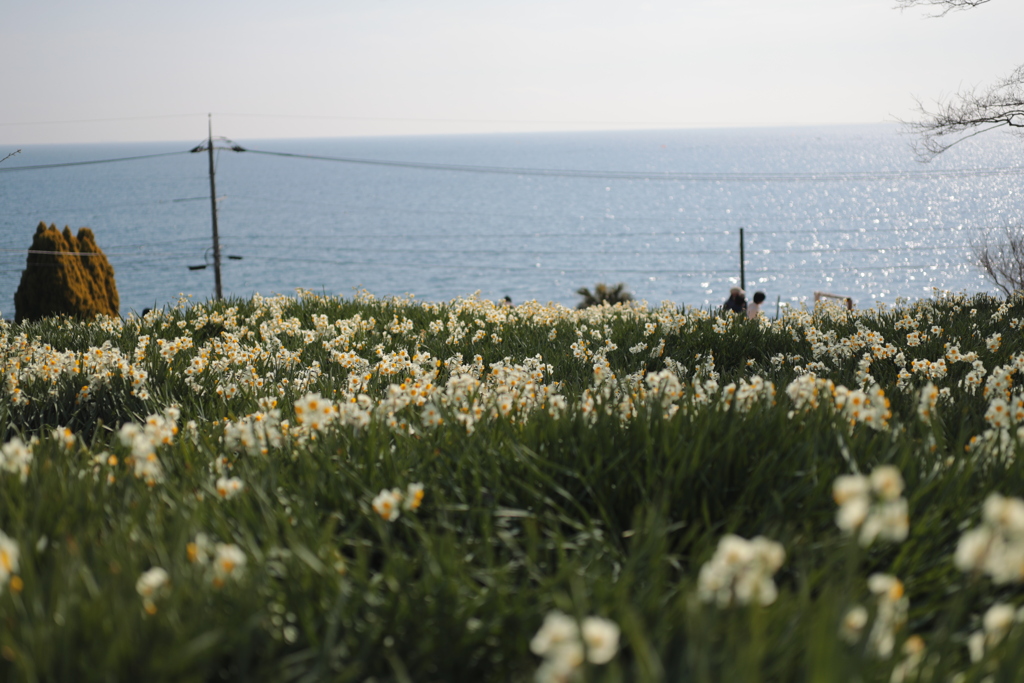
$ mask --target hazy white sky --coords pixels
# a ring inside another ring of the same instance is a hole
[[[199,139],[206,134],[206,112],[214,112],[214,132],[236,139],[479,132],[876,122],[912,117],[915,94],[925,101],[1005,75],[1024,60],[1019,31],[1024,25],[1024,1],[1002,0],[936,20],[925,10],[896,11],[893,0],[525,0],[498,2],[490,0],[82,0],[1,0],[0,5],[0,144]],[[55,122],[144,116],[135,120],[79,123]]]

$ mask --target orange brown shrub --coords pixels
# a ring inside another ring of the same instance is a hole
[[[98,315],[119,316],[119,299],[112,266],[96,244],[93,232],[87,227],[80,228],[76,237],[67,226],[61,233],[54,224],[47,227],[43,221],[37,227],[15,298],[15,318],[17,322],[64,314],[79,318],[92,318]]]

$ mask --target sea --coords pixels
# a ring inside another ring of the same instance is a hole
[[[442,301],[468,296],[577,305],[579,288],[621,284],[639,301],[701,307],[720,306],[733,286],[766,293],[766,313],[811,302],[819,292],[850,298],[858,308],[934,296],[935,291],[996,292],[975,264],[974,250],[1024,220],[1024,139],[997,131],[975,136],[925,164],[914,155],[914,139],[894,124],[813,127],[548,133],[260,140],[215,140],[215,186],[224,296],[294,294],[298,288],[347,298],[364,289],[377,296],[414,296],[417,300]],[[122,315],[174,304],[183,294],[203,302],[214,295],[211,191],[208,154],[189,152],[204,140],[175,142],[22,146],[22,152],[0,164],[0,316],[14,318],[14,298],[37,224],[91,228],[115,270]],[[0,157],[16,147],[0,145]]]

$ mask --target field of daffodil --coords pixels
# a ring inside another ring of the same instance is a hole
[[[0,679],[15,681],[892,681],[1017,681],[1024,670],[1024,343],[1024,295],[1007,300],[936,293],[933,300],[863,311],[821,308],[751,321],[715,312],[638,304],[575,310],[532,302],[511,308],[470,297],[440,304],[358,295],[348,300],[300,292],[296,296],[179,304],[137,318],[0,324],[0,429]]]

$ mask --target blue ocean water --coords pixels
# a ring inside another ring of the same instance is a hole
[[[291,293],[298,287],[345,296],[362,287],[377,295],[413,294],[424,300],[444,300],[478,291],[485,297],[577,303],[576,288],[623,282],[637,299],[691,305],[719,305],[739,279],[739,230],[744,229],[746,290],[764,289],[769,303],[808,301],[816,290],[852,297],[858,306],[930,295],[934,287],[956,291],[994,291],[972,264],[972,247],[1003,226],[1023,222],[1021,139],[995,132],[980,136],[923,166],[913,158],[909,139],[890,124],[822,127],[234,141],[251,150],[373,160],[498,167],[505,172],[477,172],[346,163],[224,151],[217,152],[218,214],[223,254],[243,257],[223,262],[223,287],[227,295]],[[0,172],[0,313],[13,318],[13,299],[36,225],[42,221],[72,228],[91,227],[115,269],[123,313],[173,302],[184,292],[202,300],[213,295],[213,270],[188,270],[212,259],[207,155],[201,152],[118,163]],[[0,169],[189,150],[196,142],[29,146]],[[585,171],[591,174],[536,175],[514,169]]]

